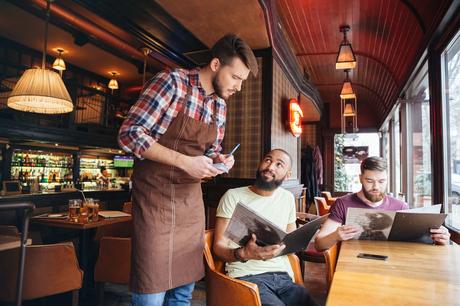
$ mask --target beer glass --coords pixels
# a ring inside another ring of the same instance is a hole
[[[70,199],[69,202],[69,220],[74,222],[78,222],[79,220],[80,213],[82,204],[82,201],[79,199]]]
[[[82,205],[81,210],[80,208],[79,222],[83,223],[87,223],[88,221],[88,205],[92,205],[93,202],[91,198],[86,198]]]
[[[98,221],[99,204],[99,200],[91,199],[92,201],[87,204],[88,212],[88,217],[90,222],[97,221]]]

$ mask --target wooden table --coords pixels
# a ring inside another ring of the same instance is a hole
[[[99,220],[91,222],[74,222],[67,219],[44,217],[34,217],[30,219],[34,224],[38,224],[43,226],[56,227],[77,230],[79,231],[79,238],[78,257],[80,266],[84,272],[84,280],[81,293],[82,297],[85,297],[87,292],[88,286],[90,284],[93,277],[92,272],[89,266],[88,251],[90,247],[90,231],[100,227],[118,223],[127,222],[132,220],[131,216],[126,217],[106,218],[99,216]]]
[[[382,305],[460,305],[460,247],[456,245],[439,246],[415,243],[384,241],[370,241],[351,240],[342,243],[335,274],[331,286],[327,301],[327,306],[344,305],[369,305],[373,306]],[[368,253],[389,256],[386,261],[357,258],[358,253]]]

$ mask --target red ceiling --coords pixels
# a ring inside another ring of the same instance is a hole
[[[378,127],[394,104],[404,83],[406,82],[414,63],[422,53],[428,39],[432,34],[451,2],[450,0],[313,0],[279,0],[277,8],[282,21],[283,28],[290,41],[299,62],[308,73],[312,82],[318,87],[323,101],[330,104],[330,108],[339,107],[339,95],[345,75],[344,71],[335,69],[335,60],[343,34],[338,31],[341,25],[350,25],[351,31],[346,35],[352,45],[358,62],[357,67],[349,73],[358,99],[360,117],[366,116],[372,127]]]

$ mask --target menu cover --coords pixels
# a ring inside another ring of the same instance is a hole
[[[375,209],[357,208],[347,208],[346,224],[356,225],[361,228],[361,232],[356,235],[353,239],[368,240],[381,240],[408,241],[431,242],[430,233],[430,228],[439,228],[443,223],[448,214],[440,213],[441,204],[431,206],[398,211],[388,211]]]
[[[100,211],[99,210],[98,215],[103,217],[106,218],[112,218],[123,217],[127,217],[132,216],[129,214],[121,211],[117,211],[107,210],[105,211]]]
[[[250,240],[253,233],[256,235],[257,239],[256,243],[261,246],[265,246],[279,244],[283,244],[287,246],[278,256],[296,252],[306,249],[309,242],[318,230],[323,222],[326,220],[328,215],[325,215],[305,224],[289,234],[279,227],[242,203],[238,202],[224,235],[242,247]]]

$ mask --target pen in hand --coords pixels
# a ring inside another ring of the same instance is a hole
[[[240,147],[240,143],[238,143],[231,151],[230,153],[225,156],[228,157],[234,154],[239,147]]]

